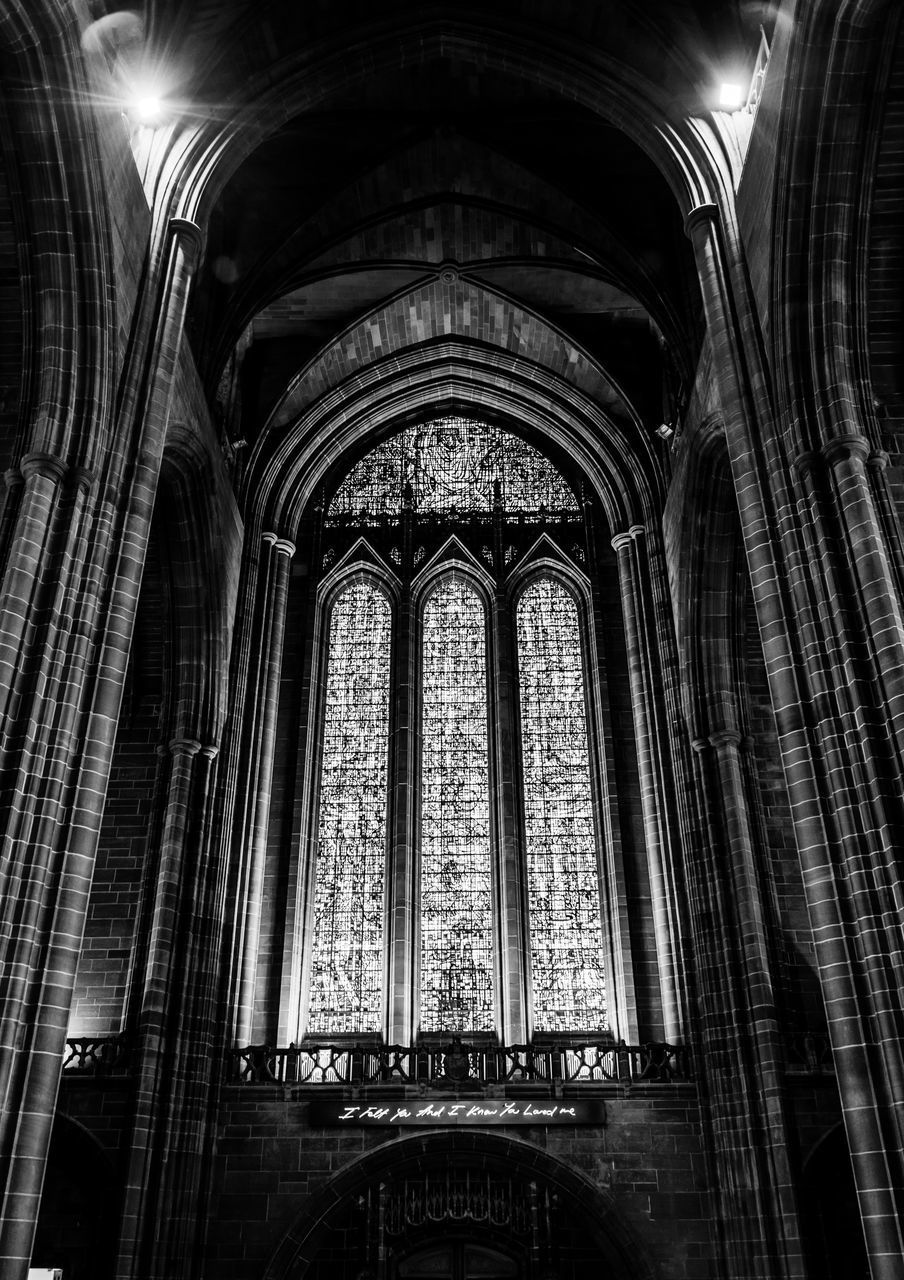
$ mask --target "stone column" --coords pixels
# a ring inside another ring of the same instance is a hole
[[[188,1265],[194,1224],[190,1210],[199,1192],[199,1163],[205,1134],[211,1066],[208,1023],[216,1000],[219,956],[217,923],[206,910],[210,896],[208,852],[204,829],[210,788],[210,771],[218,750],[193,739],[176,739],[161,750],[168,774],[159,843],[146,874],[142,930],[129,1019],[133,1036],[134,1102],[130,1153],[123,1204],[118,1274],[150,1280],[175,1280]]]
[[[904,962],[900,924],[904,903],[900,865],[901,797],[904,792],[900,721],[902,629],[899,595],[864,476],[865,442],[829,441],[821,451],[832,480],[827,487],[805,456],[801,461],[802,501],[788,490],[792,464],[776,426],[758,332],[745,291],[746,277],[713,205],[693,210],[686,224],[695,249],[726,427],[726,434],[783,760],[841,1099],[873,1280],[897,1279],[904,1245]],[[825,430],[812,405],[795,405],[797,415],[813,414],[812,433]],[[836,591],[825,589],[824,574],[837,575]]]
[[[784,1102],[784,1067],[773,978],[773,964],[765,904],[769,896],[767,860],[749,801],[749,769],[746,759],[751,743],[727,727],[693,743],[703,766],[709,823],[715,846],[703,874],[709,878],[710,926],[708,976],[702,985],[713,1030],[705,1046],[713,1122],[722,1153],[718,1194],[723,1203],[728,1248],[736,1250],[732,1273],[737,1276],[800,1276],[804,1274],[788,1149],[789,1139]]]
[[[0,710],[4,716],[0,792],[6,873],[0,903],[0,1181],[5,1188],[0,1221],[0,1269],[9,1280],[25,1280],[30,1257],[106,787],[160,463],[190,278],[201,241],[194,225],[173,220],[168,227],[160,260],[140,301],[136,340],[122,377],[118,430],[101,478],[61,458],[32,453],[21,459],[23,482],[0,587]],[[46,428],[45,413],[36,417],[36,432]],[[73,412],[67,403],[55,407],[62,416]]]
[[[638,524],[611,539],[618,563],[634,721],[645,841],[649,870],[657,958],[662,1001],[663,1038],[670,1043],[680,1042],[682,1035],[682,1000],[678,978],[678,940],[674,877],[672,873],[669,802],[663,760],[670,748],[665,736],[661,683],[657,670],[657,648],[652,630],[649,594],[649,567],[645,551],[645,529]]]
[[[271,532],[265,532],[260,539],[253,617],[257,625],[249,669],[243,723],[244,730],[241,763],[242,806],[237,831],[240,882],[236,898],[238,946],[235,967],[234,1039],[241,1047],[251,1042],[254,1026],[254,1005],[272,782],[272,777],[289,573],[295,544]]]

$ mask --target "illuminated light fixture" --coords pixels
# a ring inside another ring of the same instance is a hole
[[[718,105],[721,110],[734,111],[745,106],[747,95],[745,87],[737,82],[724,82],[720,85]]]
[[[139,123],[152,127],[161,121],[164,107],[162,98],[152,92],[141,92],[134,95],[131,101],[132,112]]]

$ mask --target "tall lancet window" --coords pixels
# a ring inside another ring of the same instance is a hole
[[[574,598],[558,581],[544,576],[527,586],[517,606],[517,625],[527,868],[534,1026],[541,1031],[600,1031],[608,1028],[599,881],[594,826],[579,614]]]
[[[459,578],[443,579],[427,600],[423,613],[421,800],[421,987],[420,1028],[425,1031],[488,1031],[494,1026],[492,915],[485,614],[477,592]]]
[[[323,727],[318,843],[315,873],[313,954],[310,1002],[307,1025],[309,1032],[376,1032],[382,1027],[382,996],[391,615],[386,597],[374,584],[359,580],[346,587],[336,599],[331,612]]]

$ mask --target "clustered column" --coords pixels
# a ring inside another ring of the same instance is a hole
[[[733,269],[715,206],[703,206],[688,217],[688,231],[694,245],[720,386],[728,445],[788,785],[788,791],[873,1280],[890,1280],[898,1275],[904,1240],[904,1013],[902,1006],[902,892],[899,852],[904,783],[900,725],[902,627],[900,603],[866,469],[867,442],[848,436],[828,441],[819,451],[830,481],[828,487],[804,455],[799,471],[803,497],[795,511],[786,478],[790,470],[774,421],[755,325],[741,320],[749,314],[742,271]],[[813,405],[797,405],[817,436],[826,430]],[[828,575],[838,573],[840,593],[827,593],[813,563]]]
[[[645,841],[649,867],[655,939],[661,990],[664,1039],[675,1044],[682,1036],[681,998],[678,977],[675,889],[671,863],[669,803],[662,759],[669,749],[664,733],[660,686],[657,674],[655,635],[650,634],[652,624],[649,599],[649,571],[643,526],[637,524],[612,539],[618,564],[635,729]]]
[[[22,484],[10,488],[10,538],[3,572],[0,644],[0,703],[6,728],[0,766],[0,801],[5,823],[5,881],[0,899],[0,983],[4,992],[0,1024],[0,1178],[5,1189],[0,1222],[0,1270],[11,1280],[27,1274],[106,788],[166,427],[190,279],[199,254],[200,234],[193,224],[175,219],[167,226],[158,270],[150,275],[140,306],[135,340],[122,376],[116,435],[98,477],[62,458],[34,451],[21,459]],[[106,422],[82,423],[81,438],[103,438]],[[43,413],[33,423],[36,438],[54,426]],[[73,410],[68,402],[52,408],[67,423]],[[123,490],[115,504],[108,496]]]
[[[253,1035],[255,986],[257,973],[278,704],[290,567],[295,544],[273,532],[264,532],[260,541],[251,617],[260,621],[252,641],[246,690],[242,760],[245,769],[242,784],[243,807],[236,827],[239,884],[233,907],[236,913],[234,928],[238,942],[235,970],[235,1042],[241,1046],[249,1044]]]
[[[138,1273],[162,1280],[176,1274],[188,1240],[179,1240],[179,1225],[190,1235],[190,1207],[199,1192],[190,1171],[200,1156],[203,1139],[210,1057],[204,1036],[205,1021],[216,999],[219,947],[209,908],[209,853],[205,839],[211,772],[217,753],[216,745],[179,737],[160,749],[164,778],[164,807],[157,852],[149,860],[143,895],[142,932],[135,961],[128,1019],[132,1035],[135,1088],[130,1153],[124,1196],[120,1242],[120,1273],[125,1276]],[[173,1195],[172,1178],[179,1178],[179,1195]],[[174,1237],[180,1246],[172,1257]]]

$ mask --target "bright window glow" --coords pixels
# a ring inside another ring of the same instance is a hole
[[[383,938],[391,614],[386,598],[372,583],[354,582],[342,591],[332,609],[324,716],[313,956],[308,1032],[379,1032],[382,1021]]]
[[[552,578],[541,578],[526,588],[517,606],[517,627],[534,1025],[538,1031],[602,1031],[608,1028],[597,861],[593,819],[579,620],[576,603],[567,590]]]
[[[544,456],[514,434],[478,421],[457,417],[448,417],[405,429],[370,452],[352,469],[330,503],[328,515],[331,520],[398,515],[407,491],[414,511],[424,514],[463,515],[492,512],[497,490],[504,511],[536,518],[541,511],[578,513],[578,505],[573,492]]]
[[[423,615],[421,842],[421,1030],[471,1031],[492,1029],[494,1022],[491,870],[488,780],[488,730],[484,608],[475,590],[459,579],[445,579],[429,597]]]

